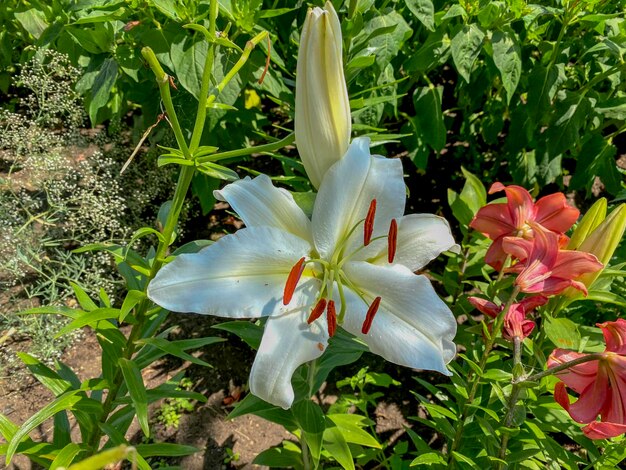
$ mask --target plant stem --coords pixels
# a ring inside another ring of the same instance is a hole
[[[514,374],[513,383],[510,395],[507,401],[507,411],[505,416],[502,421],[502,425],[506,428],[510,427],[513,421],[515,406],[519,397],[521,390],[520,384],[515,382],[517,378]],[[513,337],[514,345],[514,354],[513,359],[514,365],[513,369],[515,375],[522,366],[521,361],[521,347],[522,339],[518,336]],[[502,437],[498,457],[503,460],[505,459],[510,436],[506,432]],[[503,464],[499,463],[499,468],[503,468]]]
[[[293,132],[281,140],[267,144],[229,151],[218,153],[196,158],[196,162],[199,164],[223,159],[247,155],[254,153],[271,152],[279,149],[291,144],[295,141],[295,136]]]
[[[468,381],[474,379],[472,383],[468,398],[463,406],[454,438],[450,447],[448,463],[451,464],[453,457],[453,451],[456,451],[459,447],[463,432],[465,422],[468,413],[469,407],[474,400],[480,383],[480,376],[476,376],[471,370],[468,376]],[[496,319],[491,335],[488,337],[479,365],[481,372],[484,372],[489,355],[495,345],[495,341],[499,335],[504,322],[505,315],[515,300],[521,289],[516,286],[508,300]]]
[[[522,384],[528,382],[535,382],[545,377],[556,374],[562,371],[583,363],[603,359],[606,355],[603,353],[592,353],[562,364],[530,376],[521,377],[513,384]]]

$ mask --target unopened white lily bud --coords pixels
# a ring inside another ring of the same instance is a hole
[[[318,189],[325,172],[344,155],[349,145],[351,130],[351,118],[348,94],[343,68],[341,26],[337,15],[331,3],[327,2],[324,9],[317,7],[309,10],[301,35],[297,65],[295,119],[295,134],[298,151],[308,176],[314,186]]]

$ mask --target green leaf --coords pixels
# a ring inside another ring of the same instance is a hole
[[[209,162],[204,162],[196,166],[199,171],[205,174],[210,177],[219,179],[220,180],[231,181],[235,181],[239,179],[238,174],[233,170],[224,166],[215,163]]]
[[[70,285],[80,305],[84,310],[88,311],[92,311],[98,308],[98,307],[95,303],[88,295],[84,290],[84,289],[74,282],[70,281]]]
[[[226,419],[231,419],[251,413],[268,420],[284,426],[287,430],[292,432],[299,428],[291,412],[270,404],[251,394],[247,394],[228,415]]]
[[[92,124],[96,124],[98,110],[106,105],[109,100],[110,94],[117,77],[118,71],[118,66],[116,61],[112,58],[106,58],[103,63],[91,89],[91,93],[89,105],[89,116]]]
[[[574,350],[578,350],[580,342],[580,335],[577,324],[566,318],[554,318],[547,314],[543,314],[544,321],[543,328],[547,336],[554,345],[560,348]]]
[[[227,331],[234,334],[248,344],[253,349],[258,350],[260,345],[263,333],[263,327],[249,321],[244,320],[242,321],[234,321],[221,323],[212,327],[216,329]]]
[[[4,415],[0,412],[0,433],[6,441],[10,441],[15,434],[20,428],[16,425]]]
[[[206,367],[211,367],[210,364],[195,357],[187,353],[176,345],[175,343],[162,338],[147,338],[136,341],[136,343],[142,345],[149,345],[161,350],[171,355],[193,363],[199,365]],[[217,340],[221,340],[221,338],[214,338]]]
[[[119,321],[123,322],[126,317],[137,304],[142,300],[146,299],[146,295],[143,291],[135,290],[129,290],[123,302],[122,306],[120,310]]]
[[[170,344],[183,351],[190,349],[194,349],[219,342],[226,341],[222,338],[214,337],[204,337],[200,338],[172,341],[171,340]],[[157,359],[165,355],[166,351],[149,345],[144,347],[135,358],[135,361],[141,369],[145,368]]]
[[[300,452],[294,449],[288,449],[284,447],[276,447],[265,450],[256,456],[252,463],[255,465],[261,465],[269,467],[293,468],[298,469],[302,469],[302,457]]]
[[[322,442],[325,425],[325,421],[324,414],[319,406],[308,399],[306,399],[295,403],[292,407],[292,412],[302,432],[315,463],[319,462],[322,446]]]
[[[328,414],[327,417],[329,419],[335,424],[342,434],[346,442],[379,449],[383,447],[376,439],[366,431],[363,428],[367,426],[370,420],[366,417],[355,414]]]
[[[158,443],[156,444],[139,444],[135,446],[138,453],[144,458],[161,456],[166,457],[174,457],[191,455],[201,450],[193,446],[168,443]]]
[[[410,466],[423,465],[431,465],[435,464],[440,465],[445,465],[446,461],[444,457],[439,453],[435,451],[422,454],[413,460],[410,464]]]
[[[49,368],[36,358],[26,353],[18,352],[17,354],[22,361],[28,368],[33,375],[47,388],[53,392],[58,397],[73,387],[70,383],[59,376],[58,373]]]
[[[329,419],[327,419],[326,426],[323,437],[324,441],[323,443],[324,447],[337,462],[346,470],[355,470],[354,462],[352,454],[345,438],[340,429]]]
[[[600,178],[609,192],[614,195],[618,194],[621,189],[621,184],[623,177],[618,170],[615,158],[617,151],[617,147],[606,141],[600,134],[594,134],[588,141],[584,143],[578,155],[575,171],[570,182],[572,189],[585,188],[589,194],[594,184],[596,177]]]
[[[32,35],[35,39],[39,39],[42,34],[49,26],[46,19],[45,13],[36,8],[32,8],[22,12],[15,12],[14,17],[27,32]]]
[[[544,117],[551,108],[553,98],[556,93],[556,88],[558,76],[558,71],[555,67],[548,68],[538,63],[528,78],[528,88],[527,103],[528,117],[531,124],[534,127],[539,124],[547,124],[547,119]]]
[[[505,90],[507,94],[507,103],[510,103],[512,97],[516,89],[520,79],[522,67],[521,50],[515,34],[512,30],[506,30],[504,31],[495,31],[492,36],[493,57],[494,62],[500,73]]]
[[[177,256],[184,253],[196,253],[206,247],[211,245],[216,242],[209,240],[205,240],[199,239],[201,240],[195,240],[187,243],[176,249],[172,254],[173,256]]]
[[[162,167],[171,164],[175,164],[183,166],[194,166],[194,162],[183,157],[164,155],[158,156],[157,165],[158,167]]]
[[[142,376],[139,368],[135,362],[125,358],[120,358],[118,362],[128,389],[140,425],[145,436],[149,438],[150,430],[148,421],[147,396],[146,391]]]
[[[104,450],[88,458],[69,467],[68,470],[91,470],[106,468],[108,465],[116,463],[126,459],[132,460],[131,455],[135,453],[135,448],[124,445],[119,446],[111,449]]]
[[[402,16],[394,10],[388,10],[387,14],[376,15],[364,26],[364,34],[368,36],[366,43],[369,48],[375,53],[377,66],[378,65],[382,71],[390,61],[397,56],[403,44],[412,35],[412,30]],[[375,32],[384,28],[387,28],[383,34],[375,36]]]
[[[65,468],[69,467],[74,459],[83,449],[78,444],[70,443],[63,447],[60,451],[55,458],[50,467],[51,470],[54,470],[58,468]]]
[[[431,0],[406,0],[406,4],[409,9],[415,16],[429,31],[435,31],[434,12],[434,8],[433,4]]]
[[[176,40],[172,43],[170,55],[171,56],[176,76],[182,86],[197,99],[199,98],[204,64],[206,59],[208,47],[208,42],[201,36],[197,35],[193,36],[184,35],[176,38]]]
[[[579,143],[580,137],[580,131],[587,124],[592,108],[592,102],[583,94],[564,92],[559,94],[560,99],[557,102],[555,110],[555,119],[553,123],[546,131],[545,136],[547,143],[547,150],[552,157],[559,155],[568,150],[572,150]]]
[[[24,422],[21,427],[17,430],[8,444],[6,455],[6,465],[8,465],[16,451],[20,443],[31,431],[44,422],[52,417],[57,413],[63,410],[73,409],[78,402],[83,398],[76,394],[83,393],[78,390],[72,390],[58,397],[53,401],[41,409]]]
[[[426,86],[428,87],[416,88],[413,96],[413,100],[416,113],[415,120],[421,132],[421,139],[433,148],[437,153],[445,147],[447,130],[445,125],[442,110],[442,100],[443,87]]]
[[[468,84],[470,81],[470,76],[473,65],[480,52],[485,35],[481,28],[477,24],[464,25],[462,29],[451,39],[451,49],[453,61],[459,74]]]
[[[120,313],[120,309],[108,308],[98,308],[93,311],[87,312],[71,322],[59,331],[55,336],[56,339],[72,331],[83,327],[89,325],[95,328],[94,324],[100,321],[113,319],[117,319]]]

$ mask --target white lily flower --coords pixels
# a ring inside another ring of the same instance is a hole
[[[445,365],[455,356],[456,322],[450,310],[438,296],[427,277],[413,274],[443,251],[456,247],[445,219],[429,214],[404,215],[405,190],[401,161],[369,154],[369,138],[354,139],[345,156],[327,172],[316,199],[311,221],[302,211],[288,191],[274,187],[269,177],[263,175],[234,182],[215,193],[217,197],[228,202],[248,226],[193,254],[183,254],[161,269],[149,286],[148,297],[159,305],[172,311],[208,314],[232,318],[254,318],[268,316],[263,337],[251,371],[250,388],[253,394],[277,406],[289,409],[295,396],[290,380],[297,367],[322,355],[338,324],[365,342],[371,351],[394,363],[414,368],[434,370],[450,375]]]
[[[351,126],[351,118],[349,100],[343,68],[341,24],[331,2],[327,2],[324,9],[316,7],[309,10],[301,34],[297,65],[296,85],[295,120],[294,126],[297,148],[308,176],[315,188],[319,188],[324,174],[330,167],[344,155],[350,142]]]

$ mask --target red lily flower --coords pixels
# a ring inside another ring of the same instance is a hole
[[[497,270],[501,270],[507,255],[502,246],[504,238],[508,236],[520,237],[527,240],[532,240],[537,229],[561,235],[570,228],[579,216],[579,210],[567,204],[565,197],[562,193],[556,193],[541,198],[535,203],[527,190],[517,185],[505,186],[497,181],[490,187],[489,194],[505,190],[507,202],[487,205],[480,209],[470,224],[472,228],[479,231],[494,241],[487,252],[485,262]],[[568,238],[564,238],[564,244]]]
[[[591,439],[601,439],[613,437],[626,433],[626,320],[619,319],[614,322],[607,322],[597,325],[602,329],[606,344],[606,348],[600,359],[576,365],[556,375],[562,381],[555,386],[554,398],[570,415],[576,422],[588,424],[583,429],[584,434]],[[561,349],[555,349],[548,359],[548,369],[587,355]],[[566,388],[567,386],[579,394],[578,400],[570,404]],[[601,421],[595,420],[598,415]]]
[[[520,287],[522,292],[549,295],[559,294],[569,287],[577,289],[587,295],[587,289],[584,283],[575,279],[583,274],[598,271],[604,267],[593,254],[576,251],[559,249],[559,236],[552,232],[547,232],[537,229],[537,225],[531,222],[531,227],[535,229],[533,242],[522,238],[510,237],[503,237],[502,247],[504,251],[519,259],[517,263],[506,271],[519,273],[514,284]]]
[[[505,339],[512,341],[514,337],[518,337],[522,340],[530,335],[535,326],[535,322],[526,318],[529,313],[537,307],[545,304],[549,298],[542,296],[532,296],[524,299],[518,303],[513,303],[508,311],[505,315],[502,333]],[[482,313],[493,318],[494,318],[503,310],[504,305],[499,306],[494,303],[478,297],[469,297],[468,300],[472,305]]]

